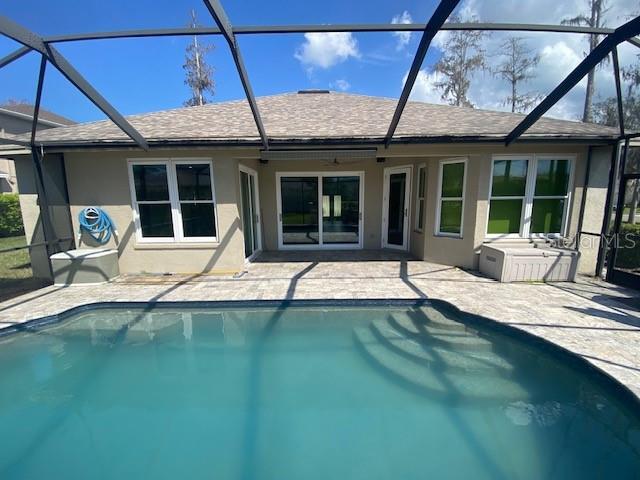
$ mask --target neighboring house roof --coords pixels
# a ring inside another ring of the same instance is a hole
[[[34,106],[33,104],[23,103],[12,103],[8,104],[0,105],[0,112],[8,115],[21,117],[22,118],[33,118]],[[76,124],[74,121],[44,109],[40,108],[38,118],[39,123],[44,123],[53,127],[66,126]]]
[[[268,136],[273,143],[327,141],[378,141],[384,138],[397,104],[395,99],[332,92],[328,93],[302,93],[298,92],[258,98],[257,103]],[[248,102],[238,100],[130,116],[126,118],[150,143],[261,143]],[[406,106],[394,138],[418,141],[429,141],[465,139],[470,140],[501,140],[523,119],[524,115],[411,101]],[[132,143],[111,121],[101,121],[45,130],[38,133],[38,141],[49,145],[60,145]],[[617,129],[600,125],[569,121],[543,118],[527,131],[522,138],[615,139],[619,133]]]

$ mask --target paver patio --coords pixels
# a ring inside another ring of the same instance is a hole
[[[320,252],[311,254],[302,253],[266,253],[247,266],[245,271],[232,276],[198,275],[163,276],[157,275],[125,276],[109,284],[98,286],[49,287],[0,303],[0,328],[57,313],[82,304],[98,302],[149,301],[273,300],[288,299],[394,299],[435,298],[447,301],[464,311],[481,315],[547,339],[583,357],[627,386],[640,398],[640,299],[637,293],[593,279],[581,278],[575,283],[539,284],[502,284],[461,269],[412,260],[401,254],[381,252]]]

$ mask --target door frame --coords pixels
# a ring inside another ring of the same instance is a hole
[[[276,172],[276,193],[277,209],[276,216],[277,224],[278,250],[339,250],[362,249],[364,237],[364,189],[365,171],[312,171],[308,172],[282,171]],[[323,244],[322,199],[322,177],[335,177],[336,176],[358,176],[360,185],[359,192],[359,240],[357,244]],[[318,216],[319,218],[318,229],[319,240],[317,244],[313,244],[287,245],[283,243],[282,216],[281,177],[315,177],[318,181]]]
[[[382,224],[381,247],[405,251],[408,251],[410,247],[411,205],[411,195],[413,179],[413,165],[400,165],[402,166],[385,167],[383,174],[382,216]],[[388,227],[389,205],[388,199],[390,183],[390,175],[393,173],[406,173],[405,204],[405,212],[403,232],[403,245],[388,244]]]
[[[254,229],[254,234],[256,241],[256,249],[249,257],[245,257],[245,261],[248,262],[254,259],[262,250],[262,229],[261,225],[262,221],[261,215],[258,179],[258,172],[250,167],[240,164],[239,165],[239,172],[243,172],[247,174],[249,178],[253,177],[254,183],[254,197],[255,205],[251,205]],[[239,173],[239,183],[240,187],[239,194],[242,195],[242,177]],[[241,221],[242,219],[243,212],[242,205],[242,200],[240,197],[240,209]]]

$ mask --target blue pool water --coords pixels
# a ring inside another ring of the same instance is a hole
[[[450,312],[430,306],[378,306],[308,306],[237,308],[194,308],[100,309],[85,311],[49,327],[0,338],[0,479],[337,479],[640,479],[640,417],[635,405],[592,372],[565,356],[474,323],[460,324]]]

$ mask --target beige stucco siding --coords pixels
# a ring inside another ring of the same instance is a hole
[[[605,216],[605,207],[607,195],[608,181],[612,155],[612,147],[593,147],[591,155],[591,164],[582,225],[582,232],[587,232],[591,234],[581,234],[579,248],[581,256],[579,267],[580,273],[591,275],[595,273],[597,260],[601,242],[600,237],[592,234],[600,234]],[[580,207],[585,190],[584,181],[586,173],[583,168],[582,175],[577,183],[573,208],[573,231],[577,232],[580,213]]]
[[[242,235],[238,209],[238,161],[228,152],[178,151],[149,154],[128,154],[121,152],[69,153],[65,155],[71,211],[76,232],[78,228],[77,219],[78,213],[87,206],[98,206],[104,208],[113,219],[118,229],[118,237],[110,241],[109,246],[117,248],[120,256],[120,270],[124,273],[148,272],[153,273],[179,272],[185,273],[240,271],[244,263]],[[216,202],[218,241],[214,243],[190,244],[181,243],[169,244],[152,244],[137,240],[134,225],[127,160],[145,158],[211,158],[213,162],[213,171]],[[93,245],[92,240],[83,235],[83,243]]]
[[[378,152],[378,157],[385,157],[382,163],[373,157],[355,161],[344,161],[337,165],[322,160],[275,161],[260,164],[258,149],[240,149],[160,150],[149,153],[121,151],[68,152],[64,154],[70,205],[74,231],[78,231],[77,216],[82,208],[93,205],[105,208],[116,223],[119,235],[109,245],[119,250],[121,271],[125,273],[151,272],[156,273],[175,272],[186,273],[238,271],[244,269],[244,246],[239,204],[239,164],[257,171],[258,177],[262,245],[264,250],[277,250],[278,238],[276,173],[281,172],[364,172],[363,247],[367,249],[381,249],[384,169],[397,166],[412,166],[409,230],[409,250],[415,256],[429,261],[468,268],[477,268],[480,247],[486,240],[492,155],[506,153],[549,154],[553,153],[576,155],[574,182],[568,221],[570,238],[576,235],[585,173],[587,147],[580,145],[547,145],[529,144],[506,148],[500,145],[472,145],[394,146]],[[149,244],[137,239],[134,224],[127,160],[148,158],[212,158],[216,201],[218,242],[192,244],[176,243]],[[439,168],[441,160],[462,157],[467,159],[463,234],[461,238],[438,236],[435,231],[437,209]],[[595,148],[583,230],[599,232],[602,222],[610,155],[609,147]],[[426,166],[425,220],[423,232],[415,232],[418,167],[421,163]],[[35,196],[26,188],[21,199],[28,218],[24,220],[28,232],[33,232],[38,219],[36,213],[29,215],[35,206]],[[594,269],[597,246],[589,251],[582,249],[585,259],[581,270],[588,273]],[[528,243],[529,239],[508,239],[508,243]],[[92,242],[84,237],[82,247]]]
[[[363,247],[367,249],[381,249],[383,194],[383,177],[385,168],[397,166],[409,166],[413,168],[411,191],[409,204],[410,214],[409,230],[410,234],[410,250],[419,257],[422,253],[423,235],[414,231],[415,219],[415,194],[417,165],[424,162],[424,158],[412,157],[410,158],[390,158],[383,162],[378,162],[375,158],[353,161],[347,161],[337,165],[333,165],[326,161],[316,160],[302,160],[298,162],[285,160],[270,161],[266,164],[261,164],[258,170],[263,214],[264,245],[266,250],[276,250],[278,246],[277,198],[276,173],[297,172],[319,172],[323,173],[338,172],[364,172]]]
[[[51,226],[57,239],[68,239],[58,245],[62,249],[69,248],[70,243],[73,236],[67,201],[62,155],[58,154],[47,154],[41,163],[49,207],[48,209]],[[29,245],[35,245],[42,244],[45,240],[40,207],[38,199],[38,189],[32,157],[23,155],[15,158],[15,165],[18,181],[19,199],[25,233],[26,240]],[[51,279],[46,249],[44,244],[30,248],[30,256],[33,275],[37,278]]]

